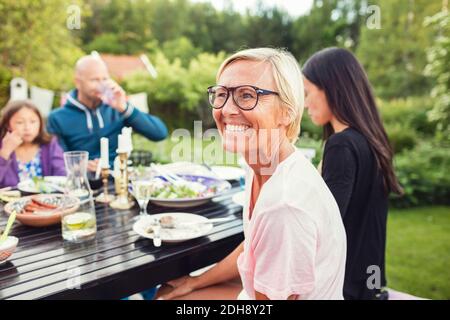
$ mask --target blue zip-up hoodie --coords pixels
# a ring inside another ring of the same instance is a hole
[[[65,105],[51,112],[48,118],[47,126],[48,132],[57,136],[60,144],[65,151],[83,150],[89,152],[89,159],[95,159],[100,157],[100,137],[107,137],[109,141],[110,164],[112,164],[116,155],[116,150],[118,146],[118,137],[123,127],[132,127],[134,131],[141,134],[147,138],[154,141],[159,141],[164,139],[168,136],[168,131],[166,126],[158,117],[147,114],[140,111],[132,105],[128,103],[125,112],[121,113],[108,105],[103,103],[95,109],[90,109],[77,100],[77,89],[70,91],[67,97],[67,101]]]

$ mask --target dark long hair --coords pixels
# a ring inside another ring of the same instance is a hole
[[[333,47],[324,49],[316,53],[308,59],[303,68],[303,74],[307,79],[320,89],[324,91],[330,110],[337,120],[361,133],[368,141],[371,148],[374,153],[377,165],[383,175],[386,193],[392,192],[402,194],[403,190],[398,181],[393,168],[393,152],[379,114],[372,89],[365,71],[354,55],[349,50]],[[333,128],[329,122],[324,127],[324,140],[328,139],[334,132]]]
[[[23,108],[29,109],[35,112],[35,113],[39,118],[40,123],[40,127],[39,132],[33,143],[42,144],[46,144],[50,142],[52,138],[46,131],[44,123],[43,118],[37,107],[29,100],[18,100],[9,102],[1,111],[0,126],[0,140],[5,136],[9,129],[9,123],[12,117],[19,111]]]

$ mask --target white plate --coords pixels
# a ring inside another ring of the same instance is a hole
[[[30,193],[41,193],[41,191],[36,189],[35,185],[32,179],[23,181],[19,182],[17,187],[20,191]],[[67,180],[68,179],[64,176],[45,176],[43,181],[48,182],[54,184],[63,188]],[[49,187],[49,189],[54,189],[50,187]],[[55,189],[53,192],[57,192]]]
[[[214,174],[221,179],[226,180],[239,180],[240,178],[245,176],[245,170],[241,168],[237,167],[227,166],[211,166],[211,169]]]
[[[160,229],[160,237],[163,242],[174,243],[193,239],[207,235],[213,227],[213,223],[201,223],[203,224],[187,226],[180,228],[171,229],[163,228]],[[169,213],[155,214],[149,216],[141,217],[138,221],[134,223],[133,228],[134,231],[141,236],[149,239],[153,239],[153,234],[145,231],[151,227],[152,221],[155,219],[159,219],[165,216],[171,216],[178,222],[200,222],[209,220],[208,218],[199,215],[179,212],[173,212]]]
[[[245,194],[244,190],[233,195],[232,199],[234,203],[235,203],[241,206],[244,206],[245,202]]]

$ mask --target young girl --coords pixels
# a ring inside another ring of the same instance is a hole
[[[46,133],[42,117],[38,109],[32,102],[24,100],[25,101],[14,101],[7,104],[2,111],[0,123],[0,187],[15,186],[21,181],[35,177],[65,175],[65,170],[63,158],[63,152],[56,139]]]
[[[403,193],[395,174],[392,163],[393,154],[379,115],[369,81],[361,65],[350,51],[338,48],[328,48],[314,54],[305,64],[303,70],[306,96],[305,105],[314,124],[324,126],[324,137],[326,141],[323,158],[322,175],[338,204],[347,234],[347,255],[344,294],[344,299],[387,299],[386,294],[379,289],[386,285],[385,272],[385,252],[386,224],[388,208],[388,196],[389,192]],[[369,281],[371,276],[375,276],[377,281]]]

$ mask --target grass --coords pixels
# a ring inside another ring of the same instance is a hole
[[[390,209],[388,224],[386,262],[388,286],[393,289],[426,298],[435,299],[450,299],[450,207],[428,207],[400,210]],[[187,151],[190,155],[188,161],[203,162],[210,164],[224,164],[216,160],[233,159],[228,165],[236,165],[236,157],[223,151],[219,141],[215,141],[213,146],[218,153],[218,157],[207,152],[203,149],[209,145],[211,141],[192,140],[188,139],[184,142],[191,146]],[[152,151],[155,161],[165,163],[174,161],[171,155],[178,142],[167,139],[161,142],[155,143],[136,135],[133,137],[134,143],[134,148]],[[297,144],[301,147],[315,148],[318,152],[315,161],[321,158],[321,144],[311,139],[301,138]]]
[[[388,287],[421,297],[433,299],[450,299],[450,207],[426,207],[419,208],[396,210],[390,210],[388,221],[386,262]]]

